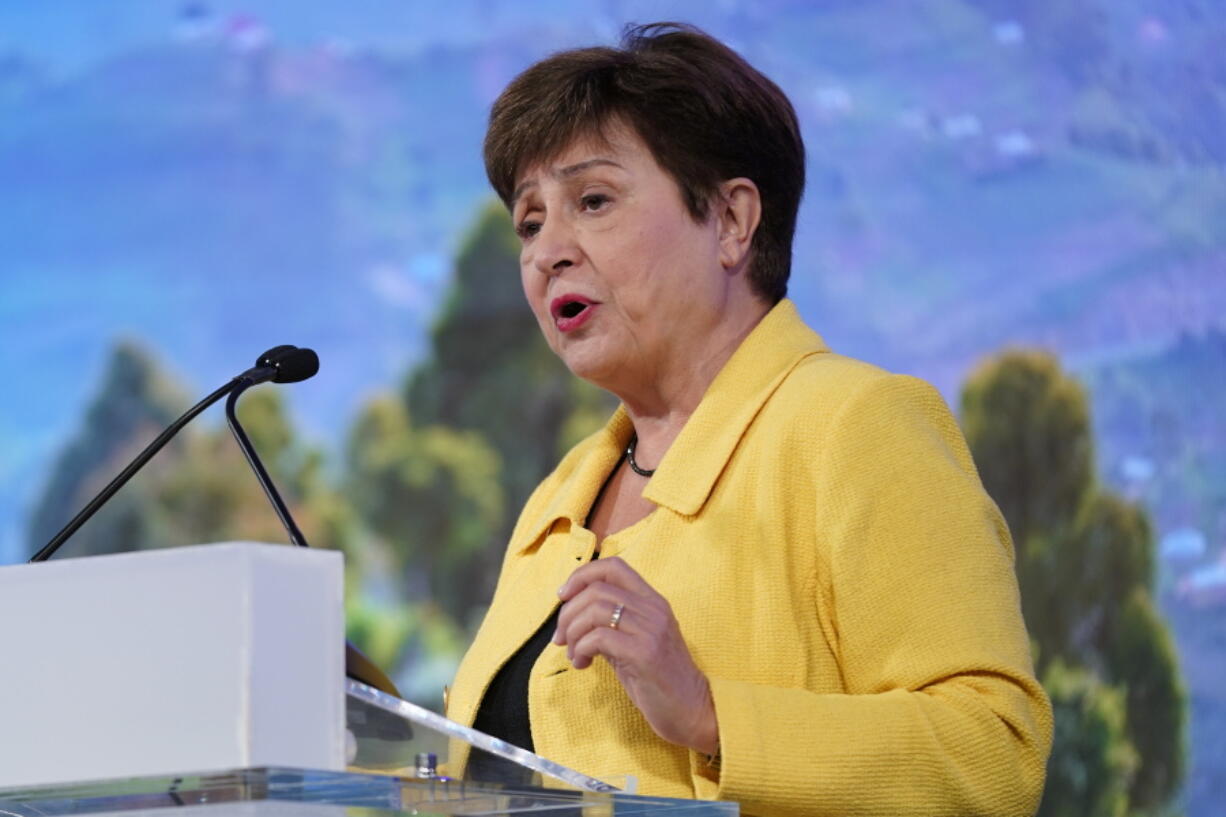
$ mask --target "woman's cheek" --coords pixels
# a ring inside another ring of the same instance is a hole
[[[520,262],[521,285],[527,301],[534,312],[538,312],[539,302],[543,296],[544,288],[544,282],[541,275],[535,273],[535,268],[532,257],[526,249],[521,255]]]

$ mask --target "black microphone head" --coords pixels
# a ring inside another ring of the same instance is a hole
[[[255,363],[255,367],[262,367],[275,366],[277,361],[282,357],[292,351],[299,347],[291,345],[279,345],[268,350],[261,354],[257,359]]]
[[[298,382],[308,379],[316,374],[319,369],[319,360],[317,355],[313,350],[306,348],[293,348],[292,350],[281,354],[269,363],[278,371],[272,381],[279,383],[287,383]]]

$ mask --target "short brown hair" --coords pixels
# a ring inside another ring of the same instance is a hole
[[[560,52],[530,67],[513,80],[494,103],[483,149],[487,175],[501,199],[509,208],[517,178],[526,168],[557,155],[578,138],[604,136],[604,129],[615,119],[629,125],[645,142],[662,168],[674,178],[695,221],[704,221],[720,183],[731,178],[748,177],[760,188],[763,217],[751,244],[750,280],[756,292],[771,304],[786,296],[796,218],[804,184],[804,148],[795,111],[781,89],[728,47],[694,27],[671,22],[627,27],[620,48],[593,47]]]

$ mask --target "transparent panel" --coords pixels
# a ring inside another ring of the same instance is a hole
[[[188,809],[201,817],[278,817],[282,815],[307,815],[311,817],[418,814],[457,815],[533,814],[584,817],[612,815],[683,815],[687,817],[733,817],[740,812],[735,804],[636,796],[621,793],[503,786],[437,779],[421,780],[382,775],[308,771],[272,768],[146,778],[0,791],[0,815],[11,817],[82,814],[167,815]]]
[[[634,779],[623,774],[600,781],[493,737],[450,720],[439,714],[350,679],[346,681],[348,727],[350,736],[348,763],[351,771],[390,774],[412,777],[431,777],[427,757],[433,753],[436,773],[444,776],[457,773],[452,757],[462,751],[472,758],[465,771],[465,780],[514,786],[558,786],[593,792],[634,791]]]

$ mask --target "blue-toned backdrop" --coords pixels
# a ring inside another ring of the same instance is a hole
[[[439,355],[428,333],[454,284],[455,267],[489,197],[479,155],[487,106],[516,71],[559,47],[612,42],[624,22],[674,18],[696,23],[732,45],[785,89],[798,108],[809,152],[809,184],[801,217],[791,295],[836,350],[935,381],[953,404],[976,363],[1013,345],[1047,349],[1089,390],[1099,481],[1144,508],[1153,526],[1158,567],[1155,595],[1171,623],[1193,711],[1186,813],[1207,816],[1226,787],[1226,465],[1226,187],[1226,6],[1215,1],[934,0],[930,2],[452,2],[447,4],[262,0],[200,2],[28,0],[0,5],[0,374],[0,564],[26,559],[37,538],[28,528],[69,443],[101,425],[86,409],[101,391],[118,342],[128,341],[186,395],[204,394],[278,342],[313,346],[323,359],[321,375],[284,393],[288,419],[323,482],[346,480],[346,441],[373,394],[404,389],[406,378]],[[451,610],[452,633],[396,665],[409,688],[426,690],[448,675],[469,622]],[[367,577],[354,587],[391,605],[429,590]],[[463,467],[498,482],[497,459],[453,441]]]

